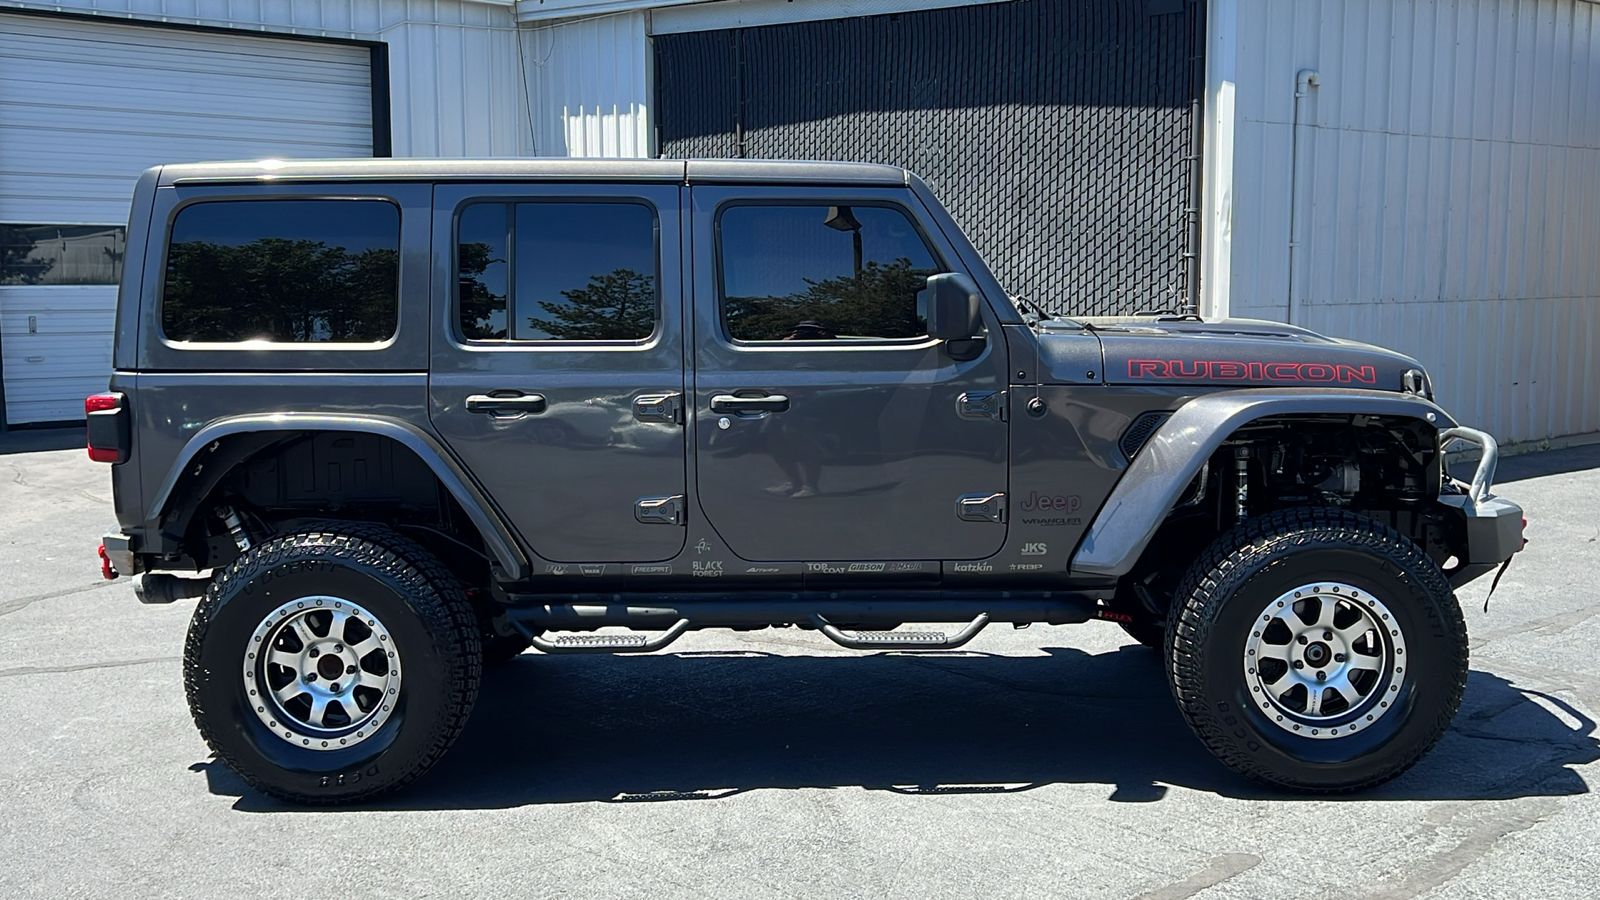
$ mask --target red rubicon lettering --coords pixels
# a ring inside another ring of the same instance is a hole
[[[1135,379],[1186,380],[1304,382],[1377,383],[1376,368],[1371,365],[1356,366],[1345,364],[1276,362],[1263,363],[1226,360],[1163,360],[1129,359],[1128,376]]]
[[[1341,364],[1337,367],[1337,380],[1341,382],[1349,382],[1354,381],[1374,385],[1377,381],[1375,366],[1363,366],[1357,367]]]

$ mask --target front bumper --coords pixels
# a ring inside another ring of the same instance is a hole
[[[1451,440],[1463,440],[1482,446],[1483,454],[1471,483],[1450,482],[1459,492],[1442,494],[1437,501],[1449,510],[1457,525],[1458,565],[1449,571],[1450,581],[1456,588],[1503,563],[1523,548],[1525,519],[1522,507],[1492,494],[1493,481],[1498,459],[1498,443],[1489,435],[1478,430],[1458,427],[1440,432],[1440,450]]]

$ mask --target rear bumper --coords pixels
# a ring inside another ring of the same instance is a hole
[[[119,576],[130,576],[137,573],[137,560],[132,537],[119,532],[105,534],[102,541],[103,553],[115,574]]]

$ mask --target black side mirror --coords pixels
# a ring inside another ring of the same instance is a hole
[[[979,312],[981,300],[977,287],[969,276],[959,273],[941,273],[928,278],[926,316],[928,334],[937,339],[949,342],[970,340],[980,331],[982,320]]]

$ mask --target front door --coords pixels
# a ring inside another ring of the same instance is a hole
[[[736,554],[752,561],[972,560],[992,555],[1003,545],[1008,442],[1001,392],[1006,384],[1005,349],[989,311],[983,313],[991,335],[975,355],[957,352],[926,335],[923,295],[928,275],[953,269],[954,252],[920,224],[909,192],[893,190],[713,186],[692,187],[694,284],[694,404],[698,501],[707,520]]]
[[[438,281],[430,386],[431,418],[439,433],[492,497],[530,548],[545,560],[560,562],[630,562],[669,560],[684,547],[686,456],[682,411],[684,384],[679,186],[675,184],[438,186],[435,191],[434,243]]]

